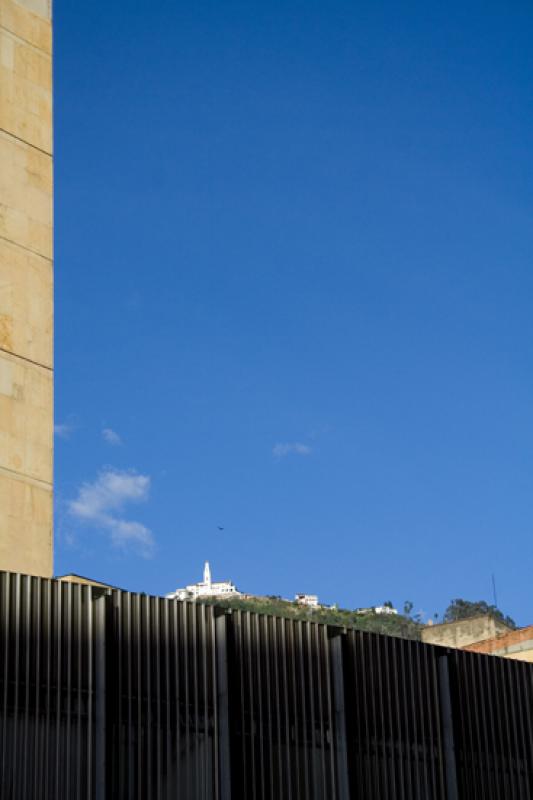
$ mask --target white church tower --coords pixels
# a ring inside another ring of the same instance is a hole
[[[195,600],[204,597],[233,597],[240,596],[241,592],[235,586],[232,581],[213,581],[209,562],[207,560],[204,565],[203,576],[203,580],[198,583],[189,585],[184,588],[180,588],[165,596],[170,599],[185,600]]]

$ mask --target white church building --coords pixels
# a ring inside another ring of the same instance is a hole
[[[179,588],[165,596],[169,599],[184,600],[195,600],[200,598],[213,597],[236,597],[242,594],[231,581],[213,581],[212,578],[210,564],[206,561],[204,566],[203,581],[189,585],[184,588]]]

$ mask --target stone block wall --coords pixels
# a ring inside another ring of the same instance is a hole
[[[50,576],[53,569],[53,139],[52,114],[52,25],[50,0],[0,0],[0,569]]]

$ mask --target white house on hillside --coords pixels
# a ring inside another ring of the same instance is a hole
[[[304,605],[312,607],[319,607],[318,596],[314,595],[308,594],[300,593],[295,595],[295,602],[300,605]]]
[[[382,615],[397,615],[398,613],[397,609],[387,605],[385,606],[379,606],[364,608],[359,608],[355,610],[355,613],[360,614],[370,614],[372,613]]]
[[[178,589],[165,596],[169,599],[186,600],[195,600],[204,597],[234,597],[242,595],[231,581],[213,581],[209,562],[206,561],[204,566],[203,581]]]

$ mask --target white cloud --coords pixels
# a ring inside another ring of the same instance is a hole
[[[133,501],[145,501],[148,497],[150,482],[149,476],[141,475],[131,471],[124,471],[107,468],[100,472],[96,480],[91,483],[83,483],[79,490],[77,499],[70,502],[70,510],[79,517],[90,519],[97,518],[100,514],[122,509],[125,503]]]
[[[309,456],[312,452],[312,448],[305,444],[298,442],[289,443],[278,443],[274,446],[272,451],[274,456],[278,458],[282,458],[292,454],[303,456]]]
[[[113,429],[109,428],[102,428],[102,436],[105,441],[109,444],[114,445],[122,445],[122,440],[118,433],[116,433]]]
[[[69,439],[75,427],[70,423],[56,423],[54,426],[54,435],[62,439]]]
[[[124,519],[121,514],[128,503],[144,502],[148,499],[150,487],[150,477],[131,471],[124,471],[107,468],[99,473],[95,481],[83,483],[78,491],[77,498],[68,502],[68,510],[71,515],[80,521],[102,529],[109,533],[112,543],[116,546],[125,547],[132,545],[143,557],[150,557],[155,546],[152,531],[140,522]]]

